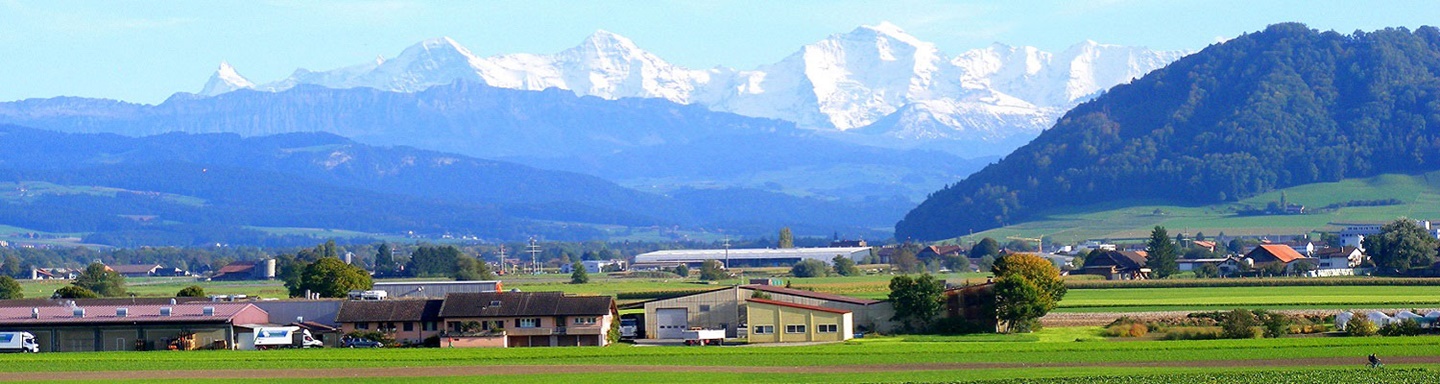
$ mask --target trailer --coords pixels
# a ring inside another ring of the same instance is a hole
[[[0,332],[0,352],[25,353],[39,353],[39,347],[35,340],[35,336],[28,332]]]
[[[308,330],[295,326],[287,326],[283,327],[263,327],[255,329],[254,346],[258,349],[291,348],[300,348],[323,347],[323,342],[314,338]]]
[[[685,345],[722,345],[725,337],[725,330],[721,329],[691,329],[682,331],[682,335]]]

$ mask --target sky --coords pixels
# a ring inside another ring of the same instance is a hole
[[[397,55],[402,49],[428,38],[449,36],[479,56],[515,53],[553,53],[573,46],[598,29],[616,32],[671,63],[692,68],[726,67],[747,69],[778,61],[806,44],[859,27],[889,21],[950,55],[996,43],[1058,51],[1085,40],[1163,50],[1193,50],[1280,22],[1303,22],[1315,29],[1344,32],[1440,24],[1440,1],[1100,0],[1096,1],[838,0],[742,1],[738,0],[452,1],[370,0],[144,1],[0,0],[0,101],[63,96],[95,97],[154,104],[179,91],[197,92],[222,61],[229,61],[240,73],[258,84],[279,80],[299,68],[327,70]]]

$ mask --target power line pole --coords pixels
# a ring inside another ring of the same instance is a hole
[[[532,274],[539,274],[541,270],[540,265],[538,262],[538,253],[540,253],[540,246],[536,242],[535,238],[531,236],[529,244],[527,247],[527,252],[531,254],[532,258],[532,267],[533,269]]]

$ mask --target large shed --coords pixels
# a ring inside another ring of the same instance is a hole
[[[833,248],[793,248],[771,249],[735,249],[665,250],[646,253],[635,256],[634,268],[644,268],[648,266],[667,266],[683,263],[695,268],[709,259],[727,262],[726,267],[789,267],[803,260],[819,260],[830,265],[835,257],[840,256],[859,261],[869,255],[870,247],[835,247]]]
[[[90,305],[68,302],[60,305],[30,307],[10,305],[0,306],[0,331],[24,331],[35,334],[42,351],[105,351],[165,349],[169,348],[186,349],[209,348],[230,349],[236,345],[237,327],[246,324],[259,324],[268,322],[269,314],[251,303],[211,302],[198,302],[167,304],[115,304],[111,303]]]
[[[888,333],[894,331],[895,323],[890,319],[894,313],[893,305],[889,302],[761,284],[753,284],[723,288],[680,296],[654,300],[642,303],[645,313],[647,337],[658,339],[676,339],[681,337],[681,332],[692,327],[711,329],[725,329],[728,337],[744,337],[749,328],[745,325],[748,318],[747,300],[753,298],[848,311],[853,313],[852,322],[854,329],[863,331]]]

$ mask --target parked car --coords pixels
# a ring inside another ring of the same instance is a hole
[[[380,348],[384,346],[382,342],[361,338],[347,338],[344,342],[344,346],[348,348]]]

